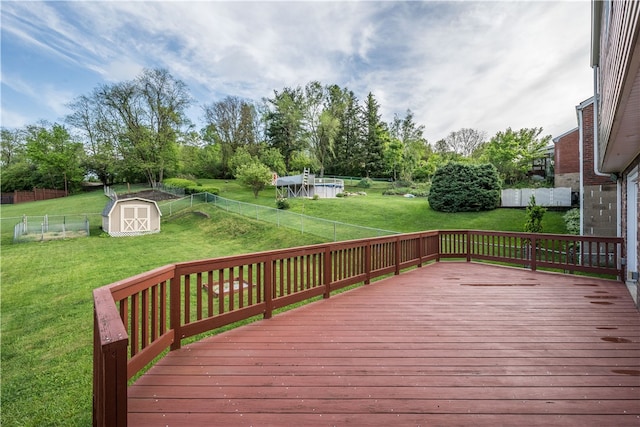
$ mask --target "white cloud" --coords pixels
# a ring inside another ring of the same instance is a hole
[[[229,94],[257,100],[287,86],[303,85],[312,80],[345,86],[354,91],[362,101],[371,90],[381,105],[385,121],[411,108],[417,122],[425,125],[428,139],[433,142],[462,127],[473,127],[492,134],[507,127],[544,126],[547,133],[574,127],[574,105],[589,96],[591,72],[588,67],[589,2],[296,2],[93,2],[3,4],[3,29],[35,49],[98,74],[105,81],[119,81],[134,78],[142,68],[163,67],[188,84],[202,105]]]

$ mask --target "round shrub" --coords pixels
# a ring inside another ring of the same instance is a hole
[[[218,187],[208,186],[200,186],[196,188],[192,187],[192,191],[193,189],[195,193],[208,193],[216,195],[220,195],[220,190]]]
[[[580,211],[578,208],[574,208],[567,211],[563,216],[563,217],[567,231],[570,234],[576,235],[580,234]]]
[[[373,181],[369,178],[363,178],[358,182],[357,187],[364,188],[370,188],[372,185]]]
[[[280,209],[285,210],[290,208],[290,204],[287,198],[278,198],[276,201],[276,205],[278,209]]]
[[[169,178],[163,180],[163,185],[174,187],[187,189],[188,188],[197,186],[196,182],[188,179],[180,178]]]
[[[428,199],[431,207],[435,210],[445,212],[462,212],[491,210],[497,208],[500,203],[500,183],[497,171],[493,165],[489,164],[476,165],[457,163],[449,163],[437,169],[434,175]]]

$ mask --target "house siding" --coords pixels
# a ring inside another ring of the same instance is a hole
[[[624,97],[623,88],[626,81],[631,78],[630,74],[632,70],[631,60],[639,32],[638,23],[640,15],[640,1],[606,1],[602,3],[604,9],[601,15],[600,28],[599,67],[599,141],[599,155],[598,164],[602,165],[614,124],[616,113]]]

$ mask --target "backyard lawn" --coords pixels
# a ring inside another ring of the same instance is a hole
[[[163,217],[161,233],[147,236],[119,238],[105,237],[100,231],[101,212],[107,201],[102,192],[82,194],[66,198],[18,205],[3,205],[1,209],[1,257],[0,272],[1,294],[0,304],[2,340],[1,371],[2,426],[91,426],[92,339],[93,335],[92,290],[121,279],[174,262],[318,243],[323,240],[308,233],[303,234],[227,213],[210,205],[199,205],[195,209],[207,215],[188,213]],[[402,232],[436,229],[467,228],[522,231],[525,211],[501,209],[486,213],[442,214],[430,210],[426,199],[382,195],[384,184],[366,190],[368,195],[327,200],[291,200],[291,211],[348,223]],[[39,216],[46,215],[87,215],[91,225],[91,237],[85,238],[18,244],[12,243],[13,228],[23,215]],[[275,207],[273,188],[263,191],[256,200],[251,192],[232,181],[203,181],[203,185],[219,186],[223,197]],[[562,212],[547,212],[544,224],[546,232],[563,233]]]

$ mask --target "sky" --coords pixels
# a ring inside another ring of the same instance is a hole
[[[506,129],[543,127],[543,135],[557,136],[577,127],[575,106],[593,95],[593,72],[590,66],[590,1],[374,1],[94,1],[46,2],[0,1],[1,24],[1,97],[0,126],[13,129],[44,120],[63,123],[71,101],[101,85],[135,79],[145,68],[164,68],[187,85],[196,104],[187,113],[198,129],[204,126],[202,107],[234,96],[258,102],[287,87],[303,86],[314,80],[326,85],[335,84],[353,91],[362,103],[370,91],[379,103],[384,122],[412,111],[416,123],[425,127],[424,135],[431,144],[464,127],[486,132],[489,137]]]

